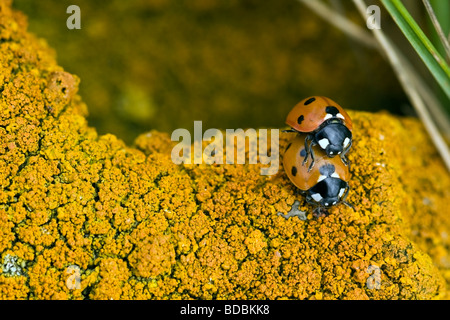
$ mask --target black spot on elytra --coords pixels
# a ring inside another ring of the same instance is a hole
[[[291,170],[292,175],[295,176],[296,176],[297,172],[297,169],[294,165]]]
[[[321,175],[328,177],[332,175],[335,171],[335,166],[331,164],[327,163],[329,164],[325,164],[319,168],[319,171]]]
[[[336,107],[332,106],[328,106],[327,108],[326,106],[326,113],[329,114],[333,115],[335,118],[336,116],[339,112],[339,111]]]
[[[301,124],[303,122],[304,118],[304,116],[302,115],[298,117],[297,122],[299,124]]]
[[[304,104],[305,106],[310,104],[316,100],[313,96],[312,98],[308,99]]]
[[[306,155],[306,150],[303,148],[300,152],[300,156],[303,157],[307,156]]]

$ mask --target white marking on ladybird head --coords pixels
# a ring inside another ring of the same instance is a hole
[[[328,139],[326,138],[324,138],[318,141],[318,142],[320,146],[322,149],[326,149],[326,148],[330,143]]]
[[[339,194],[339,198],[341,198],[345,191],[345,188],[341,188]]]
[[[332,175],[331,173],[331,177],[336,178],[340,178],[340,177],[335,171]]]
[[[336,205],[337,201],[335,201],[334,200],[333,205]]]
[[[326,176],[322,175],[320,175],[317,181],[318,182],[322,181],[322,180],[326,179]]]
[[[339,113],[335,116],[342,119],[345,119],[343,115]]]
[[[314,193],[316,194],[312,194],[311,196],[316,202],[320,202],[323,198],[322,197],[319,193]]]
[[[347,147],[350,142],[350,139],[347,137],[346,137],[343,142],[344,149],[346,147]]]
[[[325,206],[329,206],[329,203],[324,203]]]
[[[333,115],[332,114],[328,114],[328,112],[324,118],[324,122],[325,121],[333,117]]]

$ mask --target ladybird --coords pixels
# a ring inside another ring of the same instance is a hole
[[[307,134],[298,134],[287,146],[283,158],[283,164],[285,172],[293,184],[298,188],[300,192],[306,195],[307,202],[316,206],[314,214],[319,216],[322,212],[326,213],[326,209],[338,204],[342,203],[350,207],[353,207],[345,201],[349,191],[348,182],[350,178],[348,166],[344,165],[339,158],[331,158],[327,156],[326,152],[317,146],[313,146],[312,148],[316,154],[316,163],[313,169],[309,170],[302,165],[307,155],[304,142]]]
[[[331,158],[339,154],[343,164],[348,165],[348,161],[346,155],[350,149],[352,144],[352,122],[348,114],[339,104],[328,98],[320,96],[314,96],[305,99],[298,103],[289,113],[286,119],[286,123],[293,129],[285,131],[290,132],[294,132],[307,133],[304,143],[305,145],[306,156],[304,159],[303,166],[307,161],[310,156],[312,160],[308,170],[311,170],[315,163],[314,146],[319,145],[321,149],[325,150],[327,156]]]

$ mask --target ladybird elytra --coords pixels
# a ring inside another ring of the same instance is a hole
[[[325,150],[327,156],[331,158],[339,155],[344,164],[349,165],[346,156],[352,145],[352,122],[348,114],[339,104],[328,98],[321,96],[313,96],[300,101],[289,113],[286,119],[286,123],[292,128],[286,132],[308,133],[305,137],[305,146],[306,156],[304,159],[303,166],[310,156],[311,160],[308,170],[311,170],[315,163],[315,154],[313,146],[319,145],[321,149]]]
[[[320,214],[324,208],[330,207],[339,203],[343,203],[350,206],[345,200],[349,189],[348,182],[351,176],[348,167],[338,158],[331,158],[327,156],[326,152],[316,145],[312,147],[316,155],[314,168],[308,171],[308,166],[303,165],[306,155],[304,142],[306,138],[306,134],[298,134],[288,145],[283,155],[283,166],[288,177],[293,184],[306,195],[307,202],[315,205],[317,209],[313,210],[315,214]]]
[[[315,165],[314,170],[308,171],[308,166],[303,166],[302,164],[306,155],[304,142],[307,134],[298,134],[290,143],[283,156],[283,166],[289,178],[294,185],[301,190],[306,191],[315,185],[315,184],[328,175],[334,177],[339,178],[344,181],[348,181],[350,178],[349,168],[343,164],[339,158],[329,158],[323,149],[317,146],[313,146],[315,157]],[[334,170],[330,170],[332,166]]]
[[[338,104],[334,101],[326,97],[320,96],[314,96],[305,99],[296,104],[288,114],[286,120],[286,124],[293,128],[296,131],[305,133],[314,131],[315,130],[326,121],[332,118],[340,119],[347,128],[352,132],[352,123],[351,119],[345,110]]]

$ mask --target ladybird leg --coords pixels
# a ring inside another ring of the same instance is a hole
[[[350,142],[341,154],[341,159],[343,163],[347,166],[349,165],[349,161],[346,156],[346,155],[350,149],[352,145],[352,140],[350,140]]]
[[[316,218],[323,216],[325,216],[328,214],[327,210],[322,207],[322,206],[312,199],[312,198],[308,193],[306,197],[306,202],[311,205],[315,206],[315,208],[313,211],[313,216]]]
[[[313,215],[316,216],[316,211],[320,210],[320,204],[319,204],[315,201],[314,201],[310,195],[311,194],[307,194],[306,198],[306,202],[311,205],[315,207],[313,211]]]
[[[321,215],[320,210],[320,206],[317,206],[313,211],[313,215],[316,219],[317,218]]]
[[[309,172],[312,170],[313,166],[314,166],[315,160],[314,152],[312,148],[310,148],[311,163],[308,169],[308,173]],[[311,142],[310,147],[313,145],[313,142]]]
[[[328,215],[328,211],[319,205],[319,206],[316,207],[313,212],[313,215],[315,218],[324,217]]]
[[[308,157],[310,153],[310,146],[308,144],[309,141],[311,140],[310,135],[307,135],[305,139],[305,152],[306,154],[304,159],[302,163],[302,165],[305,165],[308,159]]]
[[[343,205],[344,204],[355,211],[356,211],[353,205],[345,201],[342,201]]]
[[[317,202],[313,201],[312,197],[308,194],[307,194],[306,198],[306,202],[309,204],[317,206],[318,205]]]
[[[341,202],[347,206],[351,208],[355,211],[355,209],[353,205],[347,202],[346,203],[346,199],[348,195],[349,190],[350,190],[349,186],[347,186],[346,190],[343,196],[341,201],[339,202]]]
[[[344,202],[345,202],[348,195],[350,189],[348,185],[347,184],[346,189],[344,193],[341,201]]]
[[[356,210],[353,205],[345,201],[341,201],[343,204],[352,209],[355,211],[356,211]]]
[[[315,144],[313,139],[311,135],[307,135],[306,139],[305,140],[305,150],[306,154],[304,159],[302,165],[305,165],[309,155],[311,158],[311,163],[308,169],[308,172],[310,172],[315,162],[314,152],[312,148]],[[309,141],[309,145],[308,143]]]
[[[292,129],[285,129],[287,130],[282,130],[283,133],[291,133],[298,132],[296,130]]]

